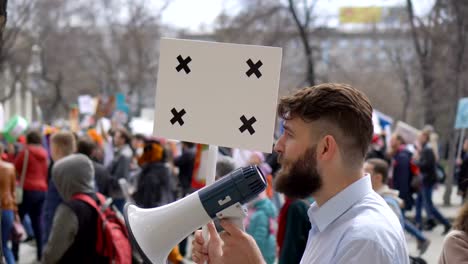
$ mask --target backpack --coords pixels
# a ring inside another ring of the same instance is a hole
[[[86,194],[77,194],[72,197],[72,199],[82,201],[95,208],[98,214],[97,231],[96,252],[100,255],[106,257],[109,261],[109,263],[116,264],[128,264],[132,263],[132,252],[127,229],[125,224],[110,205],[106,204],[106,199],[102,194],[96,193],[97,198],[96,200]]]

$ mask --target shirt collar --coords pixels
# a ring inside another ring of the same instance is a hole
[[[311,206],[308,211],[308,215],[311,223],[316,225],[320,232],[324,230],[334,221],[343,214],[351,207],[365,196],[372,191],[372,188],[370,176],[367,174],[362,178],[350,185],[339,193],[333,197],[320,207],[319,207],[315,201]]]

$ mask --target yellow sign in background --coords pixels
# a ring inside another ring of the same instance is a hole
[[[382,7],[342,7],[339,12],[340,22],[341,24],[354,23],[376,23],[381,22],[382,18]]]

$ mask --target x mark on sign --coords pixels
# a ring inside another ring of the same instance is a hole
[[[178,112],[175,108],[171,108],[173,109],[171,111],[174,116],[170,121],[173,126],[177,121],[181,127],[184,123],[182,116],[186,114],[186,112],[183,108],[182,110]]]
[[[246,129],[252,135],[256,132],[252,126],[256,121],[256,119],[257,118],[253,117],[248,120],[247,119],[245,116],[244,114],[240,119],[241,120],[243,124],[239,129],[242,134]]]
[[[191,72],[190,68],[188,67],[188,63],[190,63],[192,59],[191,58],[190,56],[184,59],[183,58],[180,54],[179,56],[178,54],[177,59],[179,63],[179,64],[176,68],[177,72],[179,72],[183,69],[186,73],[187,74]]]
[[[252,60],[250,59],[249,58],[246,62],[250,68],[246,73],[246,74],[249,78],[252,74],[255,74],[257,78],[260,78],[262,75],[259,69],[263,64],[260,59],[259,61],[258,59],[257,63],[254,64]]]

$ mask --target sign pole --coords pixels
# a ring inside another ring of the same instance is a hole
[[[215,182],[216,166],[218,151],[218,146],[209,144],[209,147],[207,161],[207,169],[206,182],[206,186],[208,186],[214,183]],[[209,239],[209,234],[207,226],[203,226],[202,231],[205,242],[205,246],[207,246]]]

